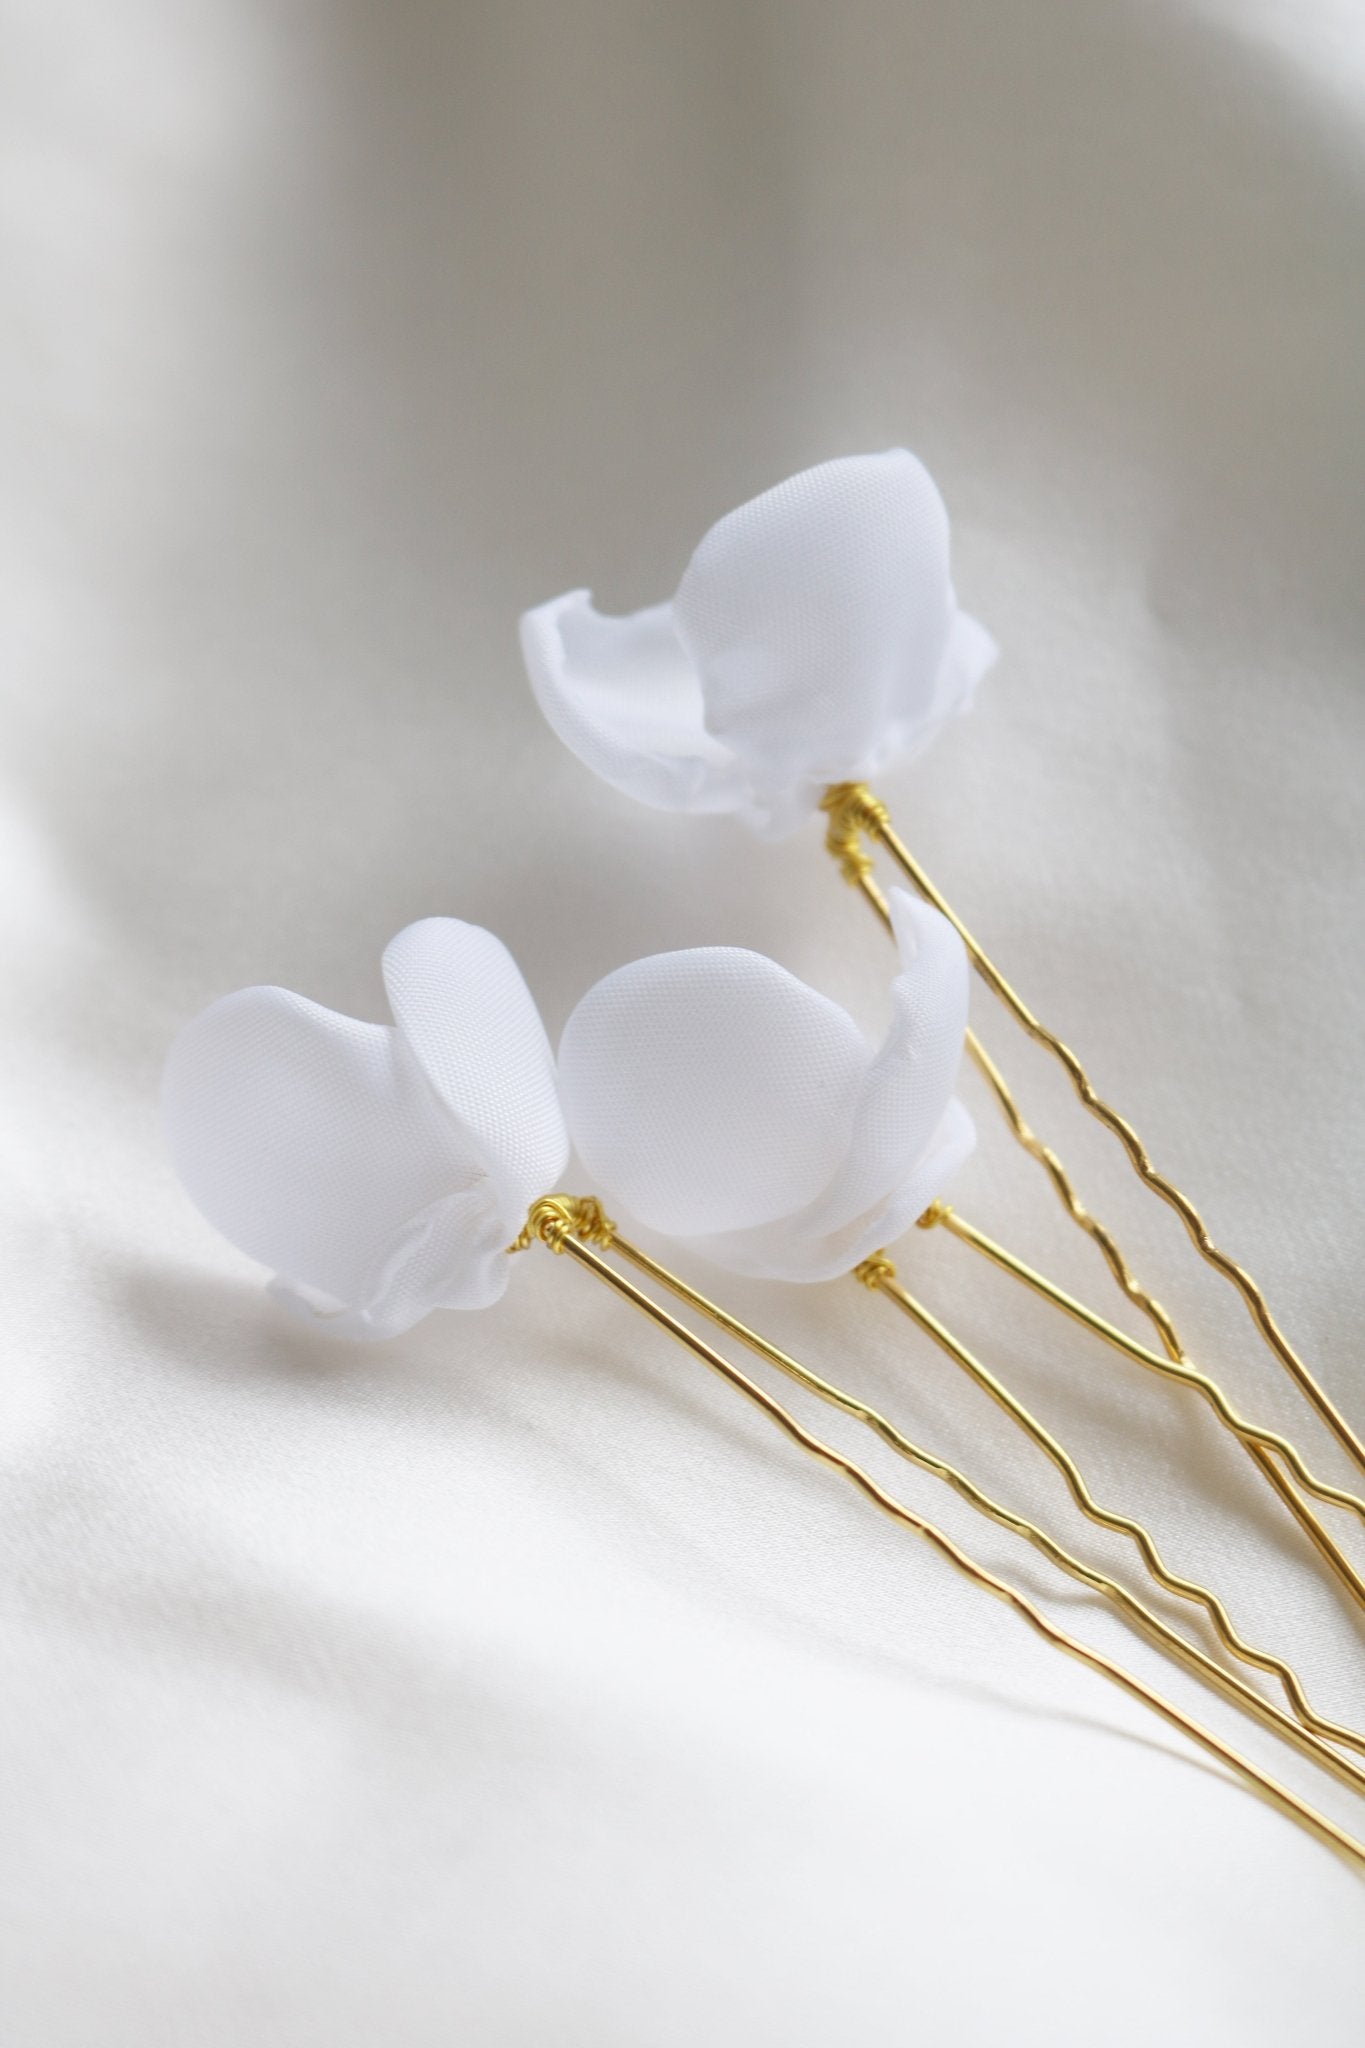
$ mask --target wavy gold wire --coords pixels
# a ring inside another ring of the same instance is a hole
[[[596,1201],[556,1195],[536,1204],[511,1250],[522,1249],[539,1239],[556,1252],[570,1256],[694,1354],[765,1413],[794,1443],[820,1462],[836,1470],[886,1514],[926,1539],[954,1568],[1012,1608],[1038,1635],[1077,1661],[1104,1676],[1243,1778],[1277,1809],[1348,1860],[1359,1871],[1365,1871],[1365,1846],[1138,1678],[1065,1631],[1016,1588],[983,1567],[934,1524],[885,1491],[862,1467],[806,1430],[793,1415],[738,1368],[613,1267],[591,1245],[611,1244],[614,1231]]]
[[[964,1036],[967,1053],[987,1081],[1019,1145],[1044,1168],[1071,1220],[1096,1243],[1120,1289],[1152,1322],[1172,1359],[1185,1356],[1171,1319],[1163,1307],[1139,1285],[1112,1235],[1084,1205],[1058,1155],[1038,1138],[1021,1113],[1008,1083],[974,1031],[969,1028]],[[893,929],[890,906],[872,875],[873,863],[864,851],[857,827],[846,842],[845,827],[831,822],[826,845],[835,854],[845,878],[861,892],[889,934]]]
[[[861,783],[832,784],[821,802],[830,819],[826,843],[848,880],[858,883],[866,856],[861,847],[862,834],[879,843],[919,892],[955,926],[979,974],[1026,1032],[1062,1065],[1085,1108],[1118,1139],[1138,1176],[1179,1216],[1201,1257],[1230,1283],[1240,1295],[1262,1337],[1360,1470],[1365,1473],[1365,1445],[1281,1332],[1258,1285],[1247,1272],[1216,1245],[1198,1209],[1180,1189],[1156,1171],[1135,1129],[1098,1093],[1078,1056],[1040,1021],[997,968],[920,867],[893,828],[886,806]]]
[[[1058,1155],[1037,1137],[1023,1116],[1003,1075],[974,1034],[968,1033],[968,1052],[990,1087],[1020,1146],[1044,1168],[1069,1218],[1097,1244],[1112,1277],[1127,1299],[1148,1318],[1169,1360],[1181,1366],[1190,1363],[1170,1315],[1137,1281],[1113,1236],[1082,1203]],[[1365,1608],[1365,1581],[1282,1471],[1275,1456],[1260,1444],[1242,1439],[1247,1453],[1352,1599]],[[874,883],[865,878],[859,886],[889,927],[889,910]]]
[[[1294,1464],[1303,1470],[1301,1458],[1284,1440],[1244,1424],[1215,1382],[1191,1368],[1169,1314],[1138,1283],[1112,1234],[1084,1207],[1059,1156],[1037,1138],[1024,1118],[1003,1075],[973,1032],[967,1031],[967,1050],[990,1086],[1019,1144],[1044,1167],[1070,1218],[1095,1241],[1122,1293],[1149,1317],[1167,1353],[1165,1361],[1142,1347],[966,1224],[942,1203],[934,1206],[920,1222],[949,1221],[955,1233],[1132,1358],[1167,1377],[1179,1380],[1203,1394],[1221,1423],[1237,1435],[1254,1462],[1351,1597],[1365,1607],[1365,1581],[1281,1471],[1269,1445],[1288,1451]],[[893,927],[888,903],[870,874],[872,864],[858,840],[852,851],[841,850],[841,866],[848,880],[860,889],[888,931]],[[1338,1489],[1323,1487],[1309,1476],[1311,1490],[1360,1512],[1362,1504]],[[894,1279],[894,1268],[887,1261],[881,1269]]]
[[[1184,1352],[1170,1315],[1137,1281],[1112,1234],[1084,1205],[1057,1153],[1038,1138],[1020,1112],[1012,1092],[991,1056],[974,1035],[968,1052],[994,1094],[1019,1145],[1044,1168],[1072,1222],[1095,1242],[1121,1292],[1151,1321],[1171,1359],[1183,1360]]]
[[[1189,1365],[1169,1314],[1137,1282],[1112,1234],[1085,1208],[1058,1154],[1039,1140],[1021,1114],[1007,1081],[970,1027],[965,1038],[966,1050],[989,1085],[1018,1143],[1044,1168],[1071,1220],[1097,1244],[1116,1283],[1152,1323],[1170,1360],[1177,1365]],[[1243,1447],[1352,1599],[1365,1607],[1365,1581],[1317,1516],[1285,1477],[1272,1453],[1261,1444],[1243,1439]],[[873,877],[873,863],[863,846],[860,827],[843,814],[832,818],[826,841],[848,882],[858,888],[889,934],[893,929],[889,904]],[[1224,1421],[1216,1403],[1213,1411]]]
[[[1278,1453],[1305,1489],[1324,1501],[1351,1511],[1365,1523],[1365,1503],[1349,1492],[1316,1479],[1292,1444],[1277,1434],[1245,1420],[1214,1381],[1182,1359],[1167,1358],[1134,1340],[978,1230],[946,1203],[937,1202],[919,1219],[922,1228],[941,1226],[1113,1346],[1157,1374],[1200,1393],[1225,1427],[1246,1446]]]
[[[1250,1645],[1238,1632],[1220,1599],[1209,1588],[1171,1572],[1147,1528],[1135,1519],[1099,1505],[1074,1460],[1053,1435],[932,1313],[898,1284],[892,1262],[881,1253],[855,1270],[865,1285],[885,1295],[919,1326],[1037,1445],[1060,1472],[1077,1507],[1093,1523],[1130,1538],[1155,1582],[1206,1612],[1225,1648],[1237,1659],[1277,1678],[1298,1718],[1317,1734],[1365,1753],[1365,1736],[1316,1714],[1293,1667],[1279,1657]]]
[[[1038,1138],[1022,1114],[1004,1076],[973,1030],[969,1028],[965,1037],[966,1051],[989,1085],[1019,1145],[1045,1169],[1070,1219],[1098,1245],[1112,1276],[1129,1300],[1153,1323],[1170,1357],[1178,1360],[1185,1356],[1171,1319],[1163,1307],[1140,1286],[1110,1231],[1084,1206],[1058,1154]],[[831,820],[826,843],[838,861],[845,879],[860,890],[889,934],[894,930],[888,901],[872,876],[873,862],[863,849],[860,829],[843,817]]]
[[[1112,1235],[1084,1208],[1058,1155],[1037,1138],[1018,1109],[1009,1086],[973,1030],[966,1033],[966,1050],[991,1088],[1019,1144],[1044,1167],[1070,1218],[1097,1243],[1118,1286],[1152,1323],[1171,1361],[1187,1362],[1169,1315],[1136,1281]],[[1351,1597],[1365,1606],[1365,1582],[1317,1517],[1290,1484],[1269,1452],[1255,1444],[1246,1444],[1249,1455]],[[873,862],[862,846],[862,826],[855,820],[863,798],[875,806],[877,801],[864,791],[859,802],[832,806],[827,844],[846,879],[861,892],[888,931],[893,929],[889,905],[872,876]]]
[[[999,1503],[954,1466],[922,1448],[872,1406],[822,1378],[618,1234],[609,1239],[611,1250],[822,1400],[861,1421],[899,1455],[944,1482],[984,1516],[1028,1542],[1059,1569],[1111,1602],[1166,1652],[1357,1791],[1365,1792],[1365,1769],[1338,1755],[1324,1738],[1309,1731],[1273,1702],[1267,1701],[1236,1673],[1229,1672],[1180,1634],[1116,1580],[1084,1562],[1038,1526]]]

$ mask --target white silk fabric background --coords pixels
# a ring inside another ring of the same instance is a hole
[[[787,0],[501,0],[501,5],[3,0],[3,758],[2,1701],[0,2032],[10,2048],[680,2047],[698,2042],[1356,2044],[1365,1989],[1365,1885],[1114,1689],[1055,1654],[568,1264],[534,1252],[496,1311],[438,1317],[390,1347],[343,1350],[290,1324],[172,1184],[156,1128],[156,1075],[176,1025],[223,989],[268,980],[380,1017],[379,949],[406,920],[450,911],[506,938],[556,1030],[591,980],[638,953],[705,942],[757,946],[879,1027],[891,951],[808,833],[764,848],[723,822],[651,816],[592,783],[538,721],[517,660],[517,611],[578,582],[618,609],[667,595],[706,523],[786,473],[833,454],[906,442],[930,463],[954,514],[959,593],[1004,648],[975,714],[886,789],[923,861],[1253,1270],[1330,1388],[1362,1418],[1361,764],[1365,31],[1345,2]],[[1082,1454],[1099,1492],[1148,1516],[1176,1566],[1216,1581],[1248,1634],[1291,1651],[1325,1710],[1362,1720],[1364,1636],[1237,1452],[1198,1408],[1064,1330],[948,1239],[904,1244],[910,1279]],[[728,1286],[740,1310],[1131,1579],[1130,1553],[1075,1521],[1054,1475],[893,1311],[853,1286]],[[1338,1479],[1348,1475],[1235,1304],[982,993],[975,1021],[1202,1361]],[[1087,1596],[837,1420],[801,1411],[977,1552],[1359,1831],[1360,1803],[1160,1662]],[[983,1142],[957,1193],[963,1211],[1108,1307],[1105,1273],[968,1082]]]

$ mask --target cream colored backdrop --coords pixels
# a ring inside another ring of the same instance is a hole
[[[1266,1284],[1285,1324],[1358,1418],[1365,1117],[1360,1090],[1365,407],[1365,29],[1345,1],[501,0],[495,5],[243,0],[4,0],[0,921],[4,1034],[0,1547],[3,1756],[1,2031],[9,2048],[684,2048],[684,2044],[1357,2044],[1365,1985],[1365,1886],[1105,1685],[1047,1650],[560,1261],[530,1256],[498,1311],[437,1319],[389,1348],[338,1351],[287,1323],[171,1184],[156,1135],[155,1079],[170,1032],[215,993],[257,979],[379,1015],[378,949],[403,921],[442,910],[493,926],[516,951],[555,1031],[590,980],[636,953],[717,940],[763,948],[876,1023],[889,954],[809,834],[762,850],[724,824],[649,816],[594,785],[538,723],[517,663],[517,610],[578,581],[621,608],[667,594],[705,523],[778,477],[827,455],[905,441],[930,462],[955,515],[959,590],[1005,648],[976,716],[888,789],[922,858]],[[903,1248],[915,1284],[1078,1446],[1099,1490],[1150,1515],[1175,1565],[1216,1578],[1247,1631],[1291,1648],[1325,1708],[1362,1719],[1364,1634],[1201,1411],[1081,1343],[944,1238]],[[1050,1473],[889,1309],[847,1285],[729,1290],[765,1326],[1126,1573],[1125,1548],[1079,1532]],[[1241,1398],[1347,1476],[1235,1306],[982,995],[977,1024],[1196,1347]],[[1349,1797],[1154,1661],[1094,1603],[872,1447],[868,1460],[978,1551],[1360,1830]],[[960,1206],[1107,1306],[1104,1273],[971,1088],[984,1138]]]

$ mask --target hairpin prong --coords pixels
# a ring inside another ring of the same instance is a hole
[[[1125,1668],[1062,1629],[1023,1593],[976,1561],[939,1527],[887,1492],[868,1471],[809,1431],[763,1388],[612,1265],[603,1254],[574,1233],[571,1217],[575,1198],[555,1197],[536,1205],[524,1236],[531,1242],[537,1237],[586,1268],[758,1407],[801,1449],[841,1474],[881,1510],[922,1537],[963,1575],[1010,1606],[1041,1638],[1120,1687],[1244,1779],[1279,1810],[1360,1869],[1365,1869],[1365,1846]]]
[[[1365,1791],[1365,1769],[1340,1756],[1323,1737],[1312,1732],[1182,1636],[1121,1583],[1081,1560],[1035,1523],[1000,1504],[953,1465],[921,1447],[871,1405],[830,1382],[767,1339],[618,1233],[610,1241],[611,1250],[820,1399],[861,1421],[899,1455],[941,1480],[989,1519],[1027,1541],[1061,1571],[1105,1597],[1165,1651],[1357,1791]],[[878,1254],[859,1271],[896,1277],[893,1262]]]
[[[1019,1145],[1045,1169],[1071,1220],[1097,1244],[1115,1281],[1134,1305],[1151,1321],[1171,1357],[1179,1359],[1184,1355],[1167,1312],[1136,1280],[1113,1236],[1083,1204],[1062,1162],[1054,1150],[1042,1142],[1027,1123],[1004,1076],[970,1025],[964,1036],[965,1051],[988,1084]],[[895,936],[890,904],[873,877],[873,863],[862,847],[861,830],[842,817],[832,818],[825,842],[848,881],[859,889],[887,931]]]
[[[1114,1236],[1082,1202],[1062,1161],[1034,1132],[1023,1115],[1004,1076],[975,1033],[966,1032],[966,1050],[993,1093],[1019,1145],[1043,1167],[1069,1218],[1096,1244],[1116,1285],[1152,1326],[1168,1359],[1183,1366],[1190,1363],[1169,1312],[1139,1283]],[[1365,1580],[1281,1469],[1274,1454],[1251,1441],[1245,1446],[1253,1462],[1347,1593],[1356,1602],[1365,1607]]]
[[[870,875],[860,872],[860,861],[849,848],[860,833],[881,846],[922,897],[950,921],[958,933],[977,972],[1030,1038],[1044,1047],[1064,1068],[1085,1108],[1117,1138],[1136,1174],[1179,1216],[1198,1253],[1239,1293],[1261,1336],[1360,1471],[1365,1472],[1365,1445],[1278,1327],[1258,1283],[1216,1244],[1193,1201],[1156,1170],[1136,1130],[1096,1090],[1085,1067],[1068,1045],[1043,1025],[967,929],[896,833],[885,805],[863,783],[832,784],[821,802],[830,819],[826,843],[845,874],[878,908]]]
[[[934,1315],[898,1283],[889,1261],[881,1257],[859,1268],[856,1276],[875,1291],[882,1293],[916,1323],[1038,1446],[1061,1474],[1079,1510],[1093,1523],[1131,1539],[1151,1576],[1162,1588],[1205,1610],[1225,1648],[1240,1661],[1277,1677],[1298,1719],[1317,1734],[1365,1754],[1365,1736],[1316,1714],[1293,1667],[1272,1653],[1255,1648],[1240,1635],[1218,1596],[1205,1586],[1171,1572],[1146,1526],[1097,1502],[1074,1459],[1035,1415]]]
[[[968,960],[1025,1031],[1061,1063],[1087,1110],[1118,1139],[1138,1177],[1178,1214],[1202,1258],[1233,1286],[1278,1360],[1363,1473],[1365,1445],[1292,1349],[1251,1277],[1216,1245],[1193,1202],[1157,1172],[1135,1131],[1099,1094],[1077,1056],[1035,1016],[933,887],[863,777],[872,763],[920,752],[969,702],[997,652],[989,632],[959,607],[950,573],[948,517],[931,477],[907,450],[826,463],[776,487],[709,528],[668,602],[612,619],[581,589],[534,608],[521,622],[528,672],[541,709],[572,751],[609,784],[657,809],[732,813],[764,838],[782,838],[808,817],[823,786],[830,853],[892,934],[900,959],[887,1035],[874,1055],[852,1021],[762,956],[727,948],[658,956],[604,978],[576,1007],[560,1045],[559,1073],[567,1124],[591,1178],[643,1224],[735,1273],[809,1283],[852,1270],[915,1319],[1057,1465],[1086,1518],[1131,1539],[1155,1583],[1202,1608],[1234,1660],[1277,1677],[1298,1721],[1274,1706],[1297,1740],[1365,1749],[1365,1737],[1319,1719],[1291,1666],[1246,1644],[1211,1591],[1170,1571],[1146,1528],[1097,1504],[1074,1461],[1035,1417],[899,1284],[883,1246],[928,1213],[973,1145],[972,1119],[953,1091],[965,1043],[1022,1147],[1044,1168],[1073,1222],[1097,1244],[1115,1283],[1153,1326],[1155,1351],[1053,1289],[1052,1304],[1137,1361],[1200,1393],[1355,1600],[1365,1582],[1314,1509],[1325,1502],[1365,1516],[1365,1500],[1318,1480],[1289,1440],[1247,1422],[1212,1380],[1191,1366],[1167,1311],[1140,1286],[1113,1236],[1083,1205],[1060,1159],[1031,1132],[996,1065],[967,1025]],[[1126,1596],[841,1390],[824,1383],[618,1239],[617,1255],[847,1413],[1122,1607]],[[628,1292],[613,1261],[599,1259],[560,1214],[544,1218],[545,1237]],[[919,895],[877,885],[876,861],[891,860]],[[698,1342],[645,1295],[640,1305],[696,1350]],[[1050,1286],[1025,1268],[1015,1276],[1047,1296]]]
[[[1319,1731],[1297,1722],[1187,1641],[1118,1582],[1084,1563],[1034,1524],[996,1502],[955,1467],[924,1450],[875,1409],[827,1381],[755,1331],[629,1241],[621,1237],[594,1199],[555,1195],[535,1204],[515,1250],[539,1238],[557,1252],[567,1251],[576,1236],[612,1251],[825,1401],[862,1421],[896,1452],[944,1481],[987,1517],[1023,1537],[1069,1575],[1104,1595],[1168,1652],[1358,1790],[1365,1790],[1365,1773],[1330,1749],[1327,1737],[1365,1748],[1346,1731],[1324,1722]],[[858,1277],[870,1285],[895,1280],[895,1265],[880,1253],[860,1266]]]
[[[1128,1301],[1148,1318],[1167,1357],[1178,1364],[1190,1364],[1170,1314],[1138,1281],[1113,1235],[1082,1202],[1062,1161],[1054,1150],[1039,1139],[1025,1119],[1004,1076],[975,1033],[968,1030],[965,1049],[990,1088],[1021,1147],[1044,1168],[1069,1218],[1098,1246],[1111,1277]],[[1253,1462],[1347,1593],[1356,1602],[1365,1607],[1365,1580],[1282,1470],[1273,1454],[1257,1443],[1245,1445]]]
[[[1273,1457],[1282,1458],[1301,1486],[1319,1500],[1349,1510],[1365,1523],[1365,1503],[1353,1494],[1315,1478],[1292,1442],[1243,1418],[1216,1382],[1192,1366],[1181,1352],[1172,1359],[1135,1340],[976,1228],[946,1202],[938,1201],[921,1217],[921,1227],[942,1227],[1111,1346],[1158,1375],[1198,1392],[1223,1425],[1249,1451],[1257,1455],[1262,1470],[1274,1471]],[[1356,1588],[1365,1597],[1365,1585],[1351,1571]]]
[[[1084,1206],[1058,1154],[1037,1137],[1020,1111],[1007,1081],[975,1032],[969,1027],[965,1035],[965,1050],[986,1081],[1021,1147],[1043,1167],[1071,1220],[1096,1243],[1116,1284],[1151,1323],[1170,1361],[1189,1364],[1167,1311],[1138,1283],[1112,1233]],[[822,807],[831,814],[826,843],[848,881],[858,888],[888,932],[894,931],[890,906],[873,875],[873,863],[863,844],[863,833],[873,834],[889,822],[885,807],[860,785],[839,785],[827,793]],[[1279,1467],[1272,1452],[1252,1441],[1245,1446],[1265,1479],[1350,1597],[1365,1607],[1365,1580]]]
[[[1168,1311],[1138,1283],[1113,1235],[1083,1203],[1059,1155],[1036,1135],[1023,1115],[1003,1074],[974,1031],[967,1032],[966,1051],[993,1093],[1019,1145],[1044,1168],[1069,1218],[1098,1246],[1113,1279],[1127,1298],[1152,1324],[1169,1357],[1183,1361],[1185,1354]]]

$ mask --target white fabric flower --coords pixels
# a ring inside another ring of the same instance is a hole
[[[433,918],[408,926],[386,948],[382,969],[395,1024],[358,1022],[277,987],[246,988],[213,1004],[180,1032],[168,1059],[162,1096],[165,1126],[176,1169],[197,1206],[229,1240],[277,1273],[275,1291],[295,1309],[324,1318],[335,1333],[360,1339],[396,1336],[436,1307],[480,1308],[501,1298],[509,1273],[508,1249],[533,1202],[554,1188],[569,1152],[549,1045],[538,1012],[512,957],[492,934],[456,920]]]
[[[961,940],[943,916],[896,890],[891,901],[902,967],[892,986],[893,1017],[880,1051],[872,1048],[846,1012],[764,957],[738,948],[700,949],[649,957],[609,975],[585,995],[566,1025],[559,1053],[561,1097],[577,1153],[607,1199],[656,1232],[685,1242],[720,1265],[750,1275],[809,1281],[833,1278],[900,1235],[934,1200],[975,1143],[971,1118],[952,1094],[967,1023],[967,963]]]
[[[697,547],[673,601],[619,619],[601,615],[587,590],[576,590],[525,613],[521,630],[525,659],[540,708],[561,739],[592,771],[623,792],[659,809],[736,813],[763,837],[782,837],[804,822],[829,784],[873,777],[897,756],[920,753],[947,720],[965,709],[997,650],[984,628],[958,609],[950,577],[948,518],[939,492],[922,464],[904,449],[831,461],[789,479],[719,521]]]

